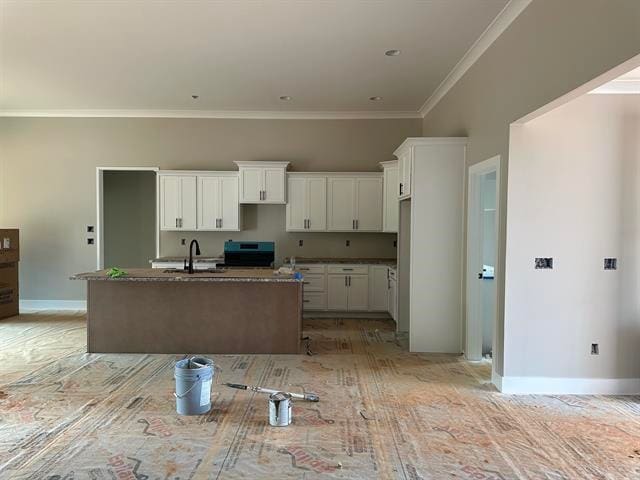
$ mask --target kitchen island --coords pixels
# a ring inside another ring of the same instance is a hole
[[[154,269],[126,269],[128,275],[118,278],[110,278],[105,271],[76,274],[71,280],[87,280],[87,351],[91,353],[144,353],[295,354],[300,352],[302,325],[302,305],[303,283],[292,275],[280,275],[269,269],[251,268],[189,274],[182,271],[170,271]]]

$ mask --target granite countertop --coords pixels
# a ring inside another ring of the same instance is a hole
[[[102,270],[94,272],[80,273],[69,278],[72,280],[110,281],[129,282],[150,282],[165,281],[188,282],[198,281],[199,282],[281,282],[286,283],[301,282],[301,279],[297,279],[292,275],[278,274],[272,269],[265,268],[261,269],[254,268],[252,269],[229,269],[222,272],[201,272],[190,274],[181,271],[171,272],[166,272],[161,269],[125,269],[128,275],[117,278],[111,278],[106,275],[107,270]]]
[[[296,265],[301,264],[311,264],[315,263],[322,264],[372,264],[393,265],[397,264],[397,258],[352,258],[320,257],[296,257],[295,258]],[[284,264],[288,265],[290,261],[289,257],[284,258]]]

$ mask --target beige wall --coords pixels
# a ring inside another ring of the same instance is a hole
[[[0,222],[3,226],[20,228],[22,232],[21,293],[23,299],[81,299],[85,296],[83,284],[66,280],[71,273],[95,269],[95,246],[86,245],[85,227],[95,224],[95,170],[97,166],[155,166],[165,169],[205,169],[234,170],[233,160],[289,160],[296,171],[377,171],[379,161],[391,159],[393,150],[408,136],[420,136],[421,120],[409,119],[385,120],[228,120],[206,119],[94,119],[0,118],[0,158],[4,171],[0,191]],[[369,234],[343,236],[327,234],[331,244],[339,245],[346,237],[354,240],[350,252]],[[371,235],[373,244],[382,246],[389,253],[387,235]],[[289,245],[303,235],[291,235]]]
[[[637,293],[640,265],[640,95],[585,95],[537,119],[513,128],[511,139],[508,198],[505,309],[505,377],[630,378],[640,378],[640,300]],[[550,270],[534,270],[534,257],[554,257],[554,268]],[[618,258],[618,270],[604,271],[604,257]],[[599,343],[600,353],[597,357],[590,354],[591,343]]]
[[[423,132],[424,136],[467,136],[469,140],[467,156],[468,164],[473,164],[497,155],[502,155],[500,222],[500,255],[497,272],[504,271],[506,196],[510,123],[533,111],[636,55],[640,53],[640,2],[636,0],[534,0],[524,11],[479,59],[424,119]],[[495,335],[501,351],[494,359],[498,374],[503,372],[502,359],[504,299],[504,275],[498,278],[500,327]]]

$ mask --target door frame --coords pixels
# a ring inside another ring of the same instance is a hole
[[[150,171],[156,173],[156,226],[155,231],[156,257],[159,257],[160,253],[159,222],[159,177],[157,174],[159,167],[96,167],[96,228],[95,232],[96,238],[96,266],[98,271],[104,268],[104,187],[103,175],[105,171]]]
[[[494,358],[497,354],[498,345],[496,340],[498,329],[498,289],[499,279],[502,273],[498,268],[499,251],[500,211],[500,176],[501,156],[497,155],[477,164],[470,166],[468,170],[467,221],[466,267],[465,344],[465,357],[471,361],[478,361],[482,359],[483,327],[481,310],[482,306],[480,285],[477,278],[479,265],[482,261],[482,241],[480,221],[482,217],[481,212],[481,193],[480,182],[481,176],[489,173],[496,172],[496,208],[495,217],[496,261],[494,267],[494,281],[496,285],[496,306],[495,310],[493,343],[492,347]]]

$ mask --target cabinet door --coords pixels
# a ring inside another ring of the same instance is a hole
[[[332,177],[334,178],[328,178],[328,200],[327,204],[328,226],[328,231],[349,231],[354,230],[354,222],[356,218],[355,211],[355,180],[351,178]]]
[[[195,176],[185,176],[180,178],[180,182],[181,193],[180,197],[181,201],[181,220],[180,224],[181,230],[195,231],[197,228],[197,180]]]
[[[328,275],[327,286],[327,309],[330,310],[344,311],[348,310],[348,297],[347,276],[343,275]]]
[[[348,311],[365,311],[369,309],[368,298],[369,281],[368,279],[368,275],[350,275],[348,282]]]
[[[285,180],[285,170],[281,168],[264,168],[264,193],[263,202],[270,203],[285,203],[286,199],[285,193],[286,189]]]
[[[397,321],[397,284],[396,280],[390,280],[389,299],[389,310],[388,308],[389,313],[394,320]]]
[[[327,214],[327,205],[326,178],[309,178],[307,181],[307,212],[306,216],[307,220],[307,230],[314,231],[322,231],[326,230],[327,224],[326,218]]]
[[[197,226],[198,230],[214,230],[218,229],[219,219],[221,215],[220,210],[220,178],[216,177],[208,177],[198,177],[198,224]]]
[[[179,219],[181,215],[180,210],[180,177],[172,176],[160,176],[160,215],[161,219],[160,226],[162,230],[175,230],[179,229]]]
[[[397,192],[398,184],[398,167],[389,167],[384,169],[383,202],[383,231],[387,232],[398,233],[399,204]]]
[[[219,229],[229,231],[240,231],[239,202],[239,198],[238,187],[239,181],[238,177],[220,177],[220,200]]]
[[[411,172],[412,152],[410,148],[403,154],[399,158],[399,183],[398,196],[402,198],[408,198],[411,194]]]
[[[388,267],[383,265],[373,265],[370,267],[369,280],[369,298],[370,302],[369,307],[369,311],[379,311],[383,312],[388,311],[389,305],[389,290]]]
[[[382,178],[360,178],[356,179],[356,197],[357,213],[355,217],[357,221],[356,226],[357,230],[362,231],[382,231],[382,209],[383,197]]]
[[[263,169],[259,167],[243,167],[240,171],[240,203],[257,203],[261,202],[261,196],[260,192],[264,189],[263,176],[264,176]]]
[[[288,201],[286,207],[286,231],[301,231],[306,229],[307,209],[307,179],[303,177],[289,177],[288,182]]]

